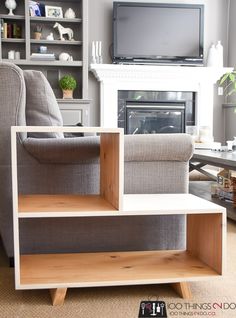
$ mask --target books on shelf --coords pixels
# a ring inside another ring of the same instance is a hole
[[[4,22],[4,19],[1,19],[1,37],[4,39],[11,38],[15,38],[17,39],[22,38],[22,29],[21,25],[20,25],[16,23],[8,23]]]
[[[55,59],[55,54],[53,53],[32,53],[31,56],[31,60],[38,60],[51,61],[55,61],[56,57]]]

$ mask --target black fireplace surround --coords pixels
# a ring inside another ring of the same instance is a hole
[[[195,92],[154,91],[130,91],[123,90],[118,92],[118,127],[124,128],[125,134],[138,134],[161,133],[181,133],[185,132],[186,125],[187,126],[195,125]]]

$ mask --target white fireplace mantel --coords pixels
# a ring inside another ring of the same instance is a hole
[[[196,123],[198,127],[203,126],[208,126],[213,132],[213,113],[214,91],[214,85],[224,73],[232,71],[233,68],[200,67],[180,66],[135,65],[96,64],[95,64],[91,64],[90,69],[100,83],[100,123],[102,127],[117,127],[117,118],[118,90],[136,90],[169,91],[189,91],[197,93],[196,106]]]

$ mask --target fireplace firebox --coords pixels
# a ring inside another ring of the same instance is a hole
[[[139,134],[162,133],[184,133],[186,125],[195,125],[195,94],[192,92],[165,92],[135,91],[118,91],[118,127],[124,128],[125,134]]]

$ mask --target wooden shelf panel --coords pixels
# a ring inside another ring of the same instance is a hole
[[[161,215],[204,214],[225,214],[226,212],[224,208],[190,194],[163,194],[155,195],[147,194],[135,195],[131,194],[123,196],[123,210],[119,211],[113,207],[103,198],[97,195],[86,196],[78,195],[53,195],[19,195],[19,217],[23,218],[52,217],[79,217],[108,216]]]
[[[82,45],[82,41],[75,41],[77,40],[71,41],[67,40],[63,41],[59,40],[38,40],[32,39],[30,40],[31,44],[40,44],[57,45]]]
[[[23,15],[10,15],[0,14],[0,19],[13,20],[24,20],[25,18],[25,16]]]
[[[25,39],[23,38],[17,39],[19,38],[3,38],[0,40],[4,43],[25,43]]]
[[[22,59],[18,60],[14,60],[4,59],[1,61],[6,62],[11,62],[16,64],[17,65],[23,65],[42,66],[49,66],[56,67],[54,66],[67,67],[82,67],[83,64],[82,61],[76,61],[66,62],[58,61],[54,61],[28,60]]]
[[[220,276],[218,273],[185,251],[140,251],[138,252],[116,252],[94,253],[64,254],[22,255],[20,259],[20,285],[16,288],[21,289],[75,287],[106,286],[150,284],[178,282],[185,281],[191,281],[210,278]]]
[[[77,99],[75,98],[66,100],[61,98],[57,98],[57,102],[60,104],[66,104],[64,103],[69,104],[90,104],[91,102],[91,100],[89,99]]]
[[[63,18],[57,18],[41,17],[30,17],[30,21],[35,22],[41,21],[42,22],[55,22],[72,23],[81,23],[82,21],[82,19],[78,18],[71,19]]]
[[[95,212],[94,214],[98,213],[107,212],[112,212],[116,211],[114,207],[103,198],[99,195],[39,195],[20,195],[18,199],[19,213],[19,217],[49,217],[64,216],[76,216],[76,212],[78,213],[91,214],[91,211]]]

